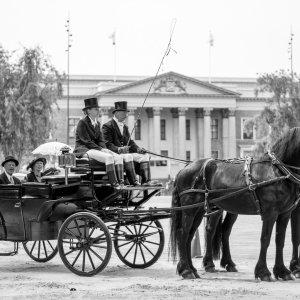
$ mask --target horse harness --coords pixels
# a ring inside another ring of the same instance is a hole
[[[206,178],[206,174],[205,170],[207,166],[211,161],[215,161],[215,159],[210,158],[205,161],[198,175],[195,179],[191,189],[188,189],[179,193],[179,197],[184,194],[191,193],[201,193],[205,195],[204,203],[204,207],[207,216],[213,213],[211,207],[211,206],[220,201],[227,198],[243,193],[247,191],[251,191],[253,196],[253,202],[255,206],[257,214],[261,214],[261,208],[260,201],[256,193],[256,189],[263,186],[269,185],[275,182],[288,179],[289,179],[300,186],[300,176],[287,168],[300,169],[289,165],[286,165],[279,160],[274,153],[268,152],[268,155],[270,159],[272,164],[276,166],[284,175],[257,183],[253,183],[252,179],[251,170],[251,165],[253,162],[253,157],[248,156],[244,159],[236,159],[224,160],[225,162],[234,163],[239,163],[244,162],[244,167],[243,174],[245,178],[246,186],[244,187],[232,188],[220,189],[216,189],[212,190],[208,188]],[[202,172],[202,178],[204,185],[204,189],[196,189],[195,186],[201,176],[201,170]],[[230,193],[210,200],[209,199],[209,195],[215,193],[221,193],[224,192]],[[300,199],[299,193],[296,200],[285,212],[289,211],[293,209],[297,206]]]

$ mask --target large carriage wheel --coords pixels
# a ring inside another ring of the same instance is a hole
[[[114,247],[117,254],[121,261],[127,265],[133,268],[146,268],[152,265],[158,260],[162,253],[164,246],[164,233],[161,224],[158,220],[153,221],[137,223],[132,225],[125,225],[117,224],[114,231]]]
[[[57,254],[58,250],[57,245],[57,241],[55,240],[39,240],[35,241],[27,241],[22,243],[25,251],[29,256],[29,257],[38,262],[45,262],[49,261]]]
[[[86,212],[77,213],[68,217],[62,225],[59,232],[58,239],[58,247],[59,253],[63,262],[68,269],[74,273],[81,276],[92,276],[103,270],[108,263],[111,256],[112,248],[112,243],[109,231],[103,221],[94,214]]]

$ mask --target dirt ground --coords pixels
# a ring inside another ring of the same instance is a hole
[[[193,280],[183,280],[176,273],[176,266],[168,258],[168,244],[169,220],[162,220],[162,224],[165,231],[166,242],[163,254],[154,265],[146,269],[132,269],[122,263],[114,252],[108,266],[100,273],[93,277],[80,277],[70,272],[63,264],[58,254],[51,262],[43,263],[38,263],[30,259],[21,246],[18,255],[10,257],[0,257],[1,280],[0,285],[0,299],[126,299],[194,299],[300,299],[300,279],[286,282],[281,281],[267,282],[261,282],[254,279],[254,269],[259,251],[259,241],[261,222],[259,216],[239,216],[238,220],[233,229],[231,237],[231,246],[233,259],[237,265],[239,273],[228,273],[220,267],[217,273],[209,274],[204,272],[201,258],[193,258],[194,264],[198,269],[201,279]],[[170,197],[155,197],[149,205],[164,207],[170,207]],[[291,257],[290,228],[288,228],[286,246],[284,250],[285,262],[287,266]],[[268,254],[268,266],[272,271],[275,251],[273,235]],[[0,242],[0,252],[12,250],[13,244],[8,242]],[[203,250],[203,227],[199,227],[200,241]],[[219,261],[215,265],[219,267]]]

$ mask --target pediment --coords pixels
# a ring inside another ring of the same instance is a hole
[[[146,94],[151,86],[150,94],[173,95],[183,94],[190,95],[215,95],[234,96],[239,95],[238,93],[225,89],[209,83],[198,80],[197,79],[173,72],[169,72],[157,76],[153,83],[154,77],[150,77],[142,80],[137,81],[117,87],[102,92],[98,95],[109,94]]]

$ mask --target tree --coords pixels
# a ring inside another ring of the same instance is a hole
[[[1,46],[0,51],[0,131],[1,151],[4,156],[9,155],[13,155],[21,161],[23,155],[29,153],[35,148],[47,140],[52,126],[52,109],[55,104],[58,108],[56,100],[62,96],[62,83],[63,77],[59,73],[51,64],[46,56],[40,48],[29,49],[24,48],[21,56],[15,64],[10,62],[12,55],[7,52]]]
[[[267,73],[263,74],[257,79],[258,87],[256,91],[256,95],[262,93],[270,95],[266,100],[266,104],[262,112],[253,119],[246,123],[246,130],[255,127],[259,139],[256,145],[255,154],[266,152],[281,135],[286,130],[300,125],[300,95],[299,90],[300,84],[299,79],[296,74],[292,76],[284,70],[282,70],[269,74]]]

